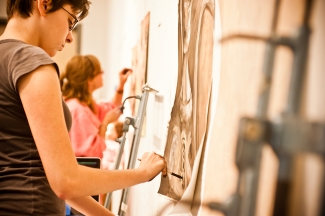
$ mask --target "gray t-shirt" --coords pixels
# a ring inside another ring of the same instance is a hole
[[[0,215],[64,215],[65,211],[65,204],[63,200],[59,199],[51,189],[45,174],[43,166],[31,132],[17,88],[17,82],[20,77],[32,71],[42,65],[54,64],[59,76],[59,70],[56,64],[45,51],[38,47],[32,46],[20,41],[12,39],[0,40]],[[62,100],[65,117],[68,130],[71,128],[71,115],[67,106]]]

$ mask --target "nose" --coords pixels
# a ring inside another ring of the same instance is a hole
[[[72,31],[69,31],[67,36],[66,39],[67,44],[68,43],[72,43],[73,41]]]

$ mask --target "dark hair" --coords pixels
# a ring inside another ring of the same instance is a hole
[[[94,111],[92,100],[92,96],[88,89],[88,80],[93,78],[101,72],[101,68],[99,60],[95,56],[91,55],[81,56],[83,55],[77,55],[72,57],[67,64],[64,72],[60,76],[60,80],[62,92],[63,96],[65,100],[76,98],[81,102],[87,104],[90,109]]]
[[[52,0],[50,3],[47,13],[50,13],[62,8],[60,7],[66,4],[71,5],[73,11],[79,14],[78,20],[79,19],[80,20],[84,18],[88,15],[89,7],[91,3],[90,1],[86,0]],[[8,18],[8,20],[12,18],[15,13],[18,13],[21,17],[25,18],[29,17],[32,13],[33,7],[33,1],[35,0],[7,0],[7,6],[6,10]]]

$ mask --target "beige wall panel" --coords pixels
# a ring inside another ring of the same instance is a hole
[[[325,84],[324,86],[325,78],[325,62],[324,58],[325,54],[325,0],[317,0],[314,4],[313,11],[311,19],[312,33],[310,40],[309,60],[307,69],[306,84],[307,90],[306,88],[305,111],[305,116],[309,119],[316,121],[325,121],[325,93]]]
[[[225,36],[230,34],[239,32],[244,33],[249,33],[261,35],[269,35],[271,28],[271,19],[272,19],[274,0],[267,1],[245,0],[247,1],[233,0],[219,0],[219,4],[221,17],[221,21],[222,35]]]
[[[233,39],[222,43],[219,93],[217,107],[215,108],[216,114],[213,124],[213,133],[210,146],[205,156],[202,171],[206,177],[199,180],[195,197],[196,202],[200,200],[204,203],[211,201],[225,202],[236,189],[238,174],[235,164],[235,152],[239,119],[244,116],[256,116],[258,94],[261,81],[262,66],[264,59],[265,43],[240,39]],[[306,86],[303,91],[304,97],[302,107],[303,115],[309,120],[324,121],[325,117],[325,84],[325,63],[324,59],[325,53],[325,1],[314,0],[311,23],[313,30],[311,37],[306,79]],[[227,1],[219,0],[222,36],[238,33],[266,36],[270,35],[273,13],[274,1],[259,1],[255,0],[245,1],[235,0]],[[273,121],[286,107],[293,59],[293,55],[290,49],[283,47],[279,47],[276,53],[268,115]],[[263,151],[257,209],[256,215],[272,215],[274,200],[275,187],[278,165],[277,159],[271,148],[267,146]],[[292,36],[303,21],[304,0],[281,0],[277,31],[279,35]],[[303,181],[296,184],[310,189],[307,196],[318,201],[320,196],[316,192],[323,185],[318,181],[312,179],[323,175],[323,162],[315,157],[308,156],[309,159],[304,159],[297,160],[301,166],[302,171],[297,173],[298,177],[303,177]],[[301,192],[294,191],[298,198],[294,203],[307,203],[299,208],[305,210],[303,215],[317,215],[316,205],[305,206],[309,203],[303,200]],[[211,211],[206,208],[202,208],[201,215],[223,215],[223,214]],[[203,198],[198,195],[203,189]]]

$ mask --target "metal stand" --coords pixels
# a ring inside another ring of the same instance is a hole
[[[129,129],[130,124],[131,125],[134,125],[134,119],[127,116],[124,122],[123,129],[123,133],[122,137],[117,139],[116,141],[120,143],[120,146],[118,154],[115,162],[115,166],[114,169],[117,170],[118,170],[121,162],[121,158],[124,151],[124,147],[126,139],[126,135]],[[108,193],[106,198],[105,201],[104,205],[108,210],[111,201],[112,195],[113,192],[109,192],[111,193]],[[140,97],[139,98],[140,100]]]
[[[276,1],[275,18],[273,24],[273,32],[270,38],[264,38],[256,36],[242,35],[231,36],[222,40],[224,41],[235,38],[242,38],[258,40],[263,40],[267,42],[265,59],[264,64],[264,87],[259,97],[258,112],[255,118],[243,117],[240,122],[236,153],[236,162],[239,172],[239,178],[236,193],[231,197],[227,203],[210,203],[209,208],[222,212],[228,216],[251,216],[255,215],[257,193],[262,151],[264,144],[270,144],[278,157],[280,164],[278,176],[274,211],[274,215],[279,216],[288,215],[290,189],[294,180],[291,175],[293,159],[299,153],[313,153],[325,159],[325,123],[315,123],[304,120],[300,117],[301,91],[302,90],[308,51],[310,31],[309,24],[308,25],[312,2],[311,0],[307,0],[303,25],[298,30],[297,36],[288,38],[276,36],[275,31],[276,22],[279,5],[279,1]],[[286,109],[278,121],[274,122],[266,119],[272,75],[274,57],[276,48],[280,45],[289,47],[293,51],[294,59],[292,69],[291,83],[289,89],[289,95]]]
[[[142,127],[144,119],[146,113],[146,109],[149,93],[155,93],[159,92],[152,88],[147,84],[145,84],[142,89],[142,96],[136,96],[137,99],[140,99],[140,102],[137,114],[135,118],[127,117],[124,122],[123,131],[123,135],[120,139],[116,140],[121,143],[120,148],[116,161],[115,166],[116,171],[119,167],[120,163],[123,152],[126,139],[126,134],[129,130],[129,126],[132,125],[134,129],[134,133],[128,163],[127,169],[132,169],[135,167],[135,163],[137,158],[138,148],[141,136]],[[122,192],[122,196],[119,208],[118,216],[123,216],[126,214],[128,197],[129,192],[129,188],[125,188]],[[112,192],[108,194],[104,204],[107,209],[109,205],[112,197]]]

